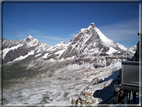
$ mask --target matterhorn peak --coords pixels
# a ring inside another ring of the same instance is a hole
[[[92,26],[93,28],[97,26],[93,23],[95,22],[93,22],[89,25]]]
[[[96,26],[93,21],[87,29],[89,30],[96,27]]]

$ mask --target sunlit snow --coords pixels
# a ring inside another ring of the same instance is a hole
[[[110,47],[109,51],[105,53],[110,54],[111,54],[115,52],[117,52],[117,50],[112,47]]]
[[[120,49],[124,50],[125,51],[128,49],[124,46],[118,43],[116,43]]]
[[[47,58],[49,53],[45,53],[43,57],[42,55],[42,58]]]
[[[111,46],[115,45],[113,41],[108,38],[96,27],[94,28],[95,30],[98,34],[101,39],[106,46]]]

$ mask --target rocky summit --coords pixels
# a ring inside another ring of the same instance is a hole
[[[136,50],[136,46],[128,48],[118,43],[116,43],[112,40],[108,38],[98,29],[94,23],[92,23],[86,28],[82,28],[68,43],[62,42],[54,46],[51,46],[45,43],[42,43],[38,40],[34,38],[30,35],[23,40],[9,40],[5,39],[1,40],[2,42],[2,53],[1,53],[3,61],[2,66],[3,64],[3,101],[5,105],[20,104],[30,104],[28,105],[37,104],[50,104],[57,105],[82,104],[97,104],[108,99],[113,93],[108,91],[113,90],[112,84],[117,77],[120,71],[121,67],[121,60],[122,61],[132,58]],[[103,93],[103,97],[99,96]]]

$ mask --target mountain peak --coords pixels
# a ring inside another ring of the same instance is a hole
[[[95,22],[93,22],[89,25],[92,26],[93,28],[97,26],[93,23]]]
[[[30,35],[25,39],[27,43],[28,42],[32,42],[30,41],[34,40],[32,36]]]
[[[65,44],[65,42],[63,41],[58,44]]]
[[[30,34],[28,37],[29,38],[33,38]]]

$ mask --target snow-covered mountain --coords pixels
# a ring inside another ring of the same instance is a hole
[[[129,47],[127,50],[132,53],[135,53],[137,49],[137,45],[132,46],[134,47]]]
[[[89,27],[87,28],[82,28],[79,32],[79,33],[75,35],[76,36],[72,38],[68,44],[66,44],[63,42],[60,43],[54,46],[49,46],[49,45],[45,43],[41,43],[39,40],[35,39],[30,35],[25,39],[23,40],[10,40],[4,39],[3,42],[3,55],[4,63],[19,61],[24,59],[31,55],[35,58],[47,59],[56,60],[69,58],[73,58],[73,57],[77,58],[81,58],[82,56],[91,57],[96,57],[96,55],[105,54],[105,56],[113,56],[115,53],[115,57],[117,54],[117,56],[131,57],[135,51],[135,46],[134,49],[129,48],[128,50],[125,46],[124,46],[118,43],[115,43],[104,35],[95,25],[94,23],[91,23]]]
[[[35,39],[30,35],[23,40],[11,40],[3,39],[3,51],[2,55],[3,63],[3,81],[8,81],[13,84],[8,86],[5,82],[4,87],[5,91],[4,89],[5,104],[16,104],[20,103],[25,104],[25,103],[30,104],[59,104],[58,102],[69,104],[72,98],[77,98],[80,93],[84,90],[89,89],[92,94],[97,90],[104,88],[104,86],[109,86],[113,80],[117,78],[118,73],[121,68],[121,60],[127,60],[127,58],[131,58],[134,54],[136,50],[136,46],[128,49],[124,46],[118,43],[116,43],[108,38],[96,27],[92,22],[88,28],[83,28],[71,39],[69,43],[62,42],[54,46],[50,46],[45,43],[41,43],[39,40]],[[96,97],[96,103],[100,101]],[[9,94],[10,92],[15,93],[13,94]],[[103,81],[100,84],[99,81]],[[97,85],[92,85],[95,83]]]
[[[94,23],[91,23],[89,27],[87,28],[82,28],[76,36],[72,38],[68,44],[66,44],[63,42],[60,43],[54,46],[49,46],[49,45],[45,43],[41,43],[39,40],[35,39],[30,35],[25,39],[23,40],[10,40],[4,39],[3,42],[3,55],[4,63],[19,61],[20,61],[32,55],[34,58],[39,59],[39,58],[44,59],[48,59],[57,60],[69,58],[74,57],[79,58],[83,56],[90,57],[95,57],[96,55],[105,54],[105,56],[113,56],[114,54],[118,56],[131,57],[135,51],[135,46],[134,49],[129,48],[128,50],[125,46],[124,46],[118,43],[115,43],[104,35],[95,25]]]

